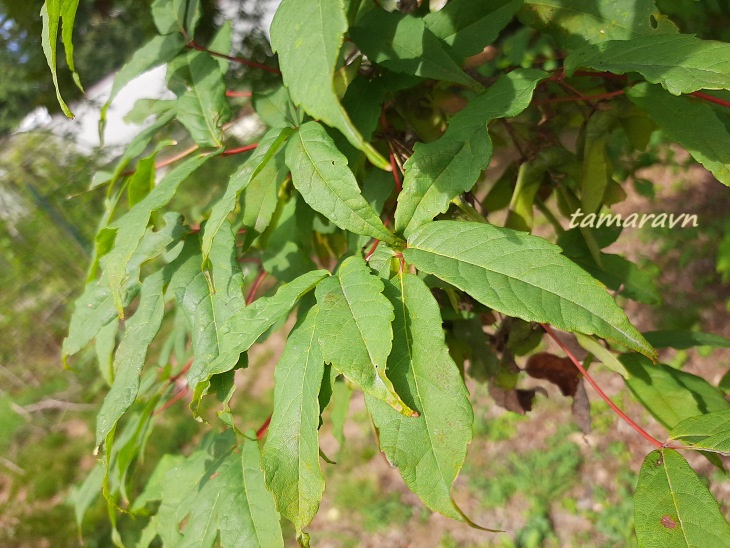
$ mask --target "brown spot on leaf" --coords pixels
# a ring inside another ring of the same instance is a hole
[[[677,527],[677,523],[669,516],[668,515],[664,515],[661,519],[661,525],[666,528],[671,529],[673,529]]]
[[[575,396],[580,376],[579,372],[568,358],[563,358],[547,353],[539,353],[530,357],[526,365],[525,369],[528,374],[535,378],[548,380],[559,387],[563,395],[568,396]]]

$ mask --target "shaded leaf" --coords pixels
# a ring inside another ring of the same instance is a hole
[[[383,281],[371,274],[362,257],[350,257],[341,262],[336,275],[321,281],[315,292],[320,311],[318,322],[318,337],[325,361],[331,363],[335,369],[353,382],[366,393],[384,402],[406,416],[413,416],[414,412],[400,398],[386,374],[386,362],[392,346],[392,334],[393,306],[383,294]]]
[[[671,429],[686,418],[711,412],[727,410],[730,406],[722,392],[700,377],[673,368],[664,364],[654,364],[637,355],[622,355],[621,360],[631,376],[625,381],[631,391],[642,404],[665,428]]]
[[[244,250],[262,233],[267,229],[276,210],[279,190],[290,173],[285,163],[283,150],[280,149],[274,157],[253,177],[243,193],[242,200],[242,221],[246,229],[244,244]]]
[[[122,289],[127,281],[126,266],[140,243],[152,213],[168,204],[176,192],[180,184],[194,171],[214,155],[199,154],[185,160],[168,172],[159,183],[145,198],[112,224],[111,228],[117,231],[114,247],[103,259],[102,263],[108,277],[113,301],[120,319],[124,317],[124,303]]]
[[[337,148],[322,126],[315,122],[306,122],[299,130],[286,147],[286,162],[292,174],[292,182],[312,209],[321,213],[342,229],[379,239],[392,245],[402,244],[400,240],[387,230],[378,216],[362,195],[345,157]]]
[[[354,42],[370,60],[395,72],[461,84],[477,90],[483,89],[481,85],[465,73],[448,54],[439,40],[426,26],[423,19],[395,12],[389,13],[381,9],[373,9],[360,19],[357,24],[350,29],[350,34]]]
[[[423,19],[426,29],[449,46],[448,51],[459,63],[466,57],[479,53],[496,39],[499,33],[510,21],[523,3],[518,0],[498,0],[490,2],[474,2],[470,0],[452,0],[439,10],[428,14]]]
[[[125,332],[114,357],[115,378],[110,390],[106,396],[97,417],[96,444],[100,445],[114,428],[117,422],[135,401],[139,387],[141,370],[144,366],[148,348],[159,331],[164,313],[163,285],[164,281],[164,271],[159,271],[146,278],[141,287],[139,306],[132,317],[125,322]]]
[[[730,339],[713,334],[695,331],[679,330],[663,330],[643,333],[644,337],[656,348],[663,348],[668,347],[680,350],[700,346],[709,346],[719,348],[730,348]]]
[[[650,83],[660,84],[673,95],[685,94],[702,89],[730,89],[730,44],[715,41],[703,40],[689,34],[666,34],[662,35],[638,36],[628,40],[613,40],[585,46],[569,54],[565,60],[566,73],[571,74],[578,68],[587,68],[619,74],[638,72]]]
[[[162,35],[178,32],[187,35],[192,40],[196,24],[200,16],[200,4],[199,0],[155,0],[151,7],[152,16],[158,30]]]
[[[608,349],[591,337],[579,333],[575,333],[576,340],[581,347],[590,353],[608,368],[628,379],[629,374],[617,356]]]
[[[693,448],[722,453],[730,455],[730,409],[714,412],[687,418],[676,425],[670,432],[670,439],[681,440]]]
[[[730,546],[730,526],[721,513],[717,503],[711,494],[686,461],[679,453],[670,449],[651,451],[642,466],[634,498],[636,535],[640,546],[686,547],[695,546]]]
[[[208,220],[203,230],[202,243],[202,253],[204,262],[208,258],[214,237],[230,213],[235,209],[240,194],[267,165],[272,159],[294,130],[287,128],[273,128],[261,140],[258,146],[242,166],[230,178],[225,194],[213,207]]]
[[[545,30],[555,35],[563,47],[572,49],[586,43],[594,43],[609,40],[631,40],[644,35],[676,33],[678,28],[657,9],[653,0],[544,0],[534,1],[526,0],[519,16],[520,20],[526,24],[539,30]]]
[[[303,203],[300,196],[289,199],[277,215],[278,219],[276,227],[265,235],[266,243],[262,255],[262,265],[264,269],[281,281],[288,282],[303,274],[317,268],[311,257],[310,249],[306,245],[307,238],[311,238],[311,226],[304,228],[298,225],[299,221],[297,217],[301,212]]]
[[[510,316],[515,316],[528,321],[546,322],[566,331],[575,331],[611,339],[653,358],[655,354],[652,348],[629,322],[625,314],[616,304],[602,285],[569,260],[560,254],[560,248],[542,239],[519,232],[486,224],[452,221],[438,221],[421,226],[411,234],[404,257],[422,271],[436,276],[466,292],[483,304]]]
[[[202,147],[223,147],[222,125],[230,119],[231,112],[225,95],[226,89],[218,62],[209,55],[202,52],[193,52],[188,56],[191,81],[189,89],[178,100],[176,114],[178,119],[187,129],[195,143]]]
[[[395,319],[393,323],[393,350],[388,359],[388,372],[395,387],[410,407],[419,412],[419,417],[406,417],[388,405],[369,395],[365,396],[368,409],[378,432],[379,444],[392,466],[397,467],[407,485],[431,509],[458,520],[468,521],[451,496],[452,485],[464,462],[468,445],[471,441],[473,414],[464,382],[456,365],[450,357],[444,338],[439,307],[429,290],[419,278],[410,273],[386,283],[385,293],[395,309]]]
[[[485,92],[475,98],[462,110],[452,118],[446,131],[440,139],[427,144],[417,143],[413,155],[405,165],[405,176],[395,215],[395,232],[402,232],[407,236],[419,226],[447,210],[451,200],[461,193],[470,190],[483,170],[487,167],[491,159],[492,145],[487,129],[488,124],[492,119],[516,116],[529,105],[535,86],[548,75],[541,71],[530,69],[517,69],[502,77]]]
[[[307,538],[303,530],[311,521],[318,509],[325,485],[319,462],[318,430],[320,409],[318,397],[324,371],[324,361],[317,337],[317,318],[320,310],[315,305],[297,323],[288,337],[283,353],[275,369],[274,409],[261,460],[268,488],[273,494],[279,512],[296,526],[297,537]]]
[[[334,70],[348,25],[343,4],[338,0],[284,0],[277,10],[271,25],[271,42],[273,51],[278,54],[284,81],[293,102],[313,117],[341,131],[351,144],[364,152],[372,163],[382,169],[387,169],[389,164],[360,134],[340,104],[334,89]],[[314,73],[318,78],[311,78]]]
[[[655,86],[640,84],[631,88],[627,93],[629,99],[650,116],[668,138],[678,143],[690,153],[692,157],[706,167],[723,184],[730,186],[730,131],[723,120],[710,105],[699,100],[685,97],[674,97]]]

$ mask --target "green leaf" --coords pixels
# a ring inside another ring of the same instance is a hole
[[[451,496],[452,485],[464,463],[468,446],[472,438],[473,413],[463,379],[446,346],[438,304],[425,284],[416,275],[406,274],[386,283],[384,293],[396,310],[393,325],[393,350],[388,359],[388,372],[394,386],[411,408],[420,412],[418,417],[406,417],[381,401],[366,395],[368,409],[378,432],[379,444],[392,466],[397,468],[409,488],[418,495],[427,507],[457,520],[466,520]]]
[[[670,439],[681,440],[691,447],[697,449],[730,454],[730,409],[687,418],[675,426],[670,432]]]
[[[285,163],[284,151],[280,149],[270,162],[265,165],[250,181],[243,193],[242,200],[242,221],[246,229],[244,244],[244,250],[261,234],[269,227],[277,207],[278,195],[282,185],[289,175],[289,170]]]
[[[176,101],[169,99],[153,99],[143,98],[137,100],[132,108],[124,117],[124,121],[130,124],[141,125],[151,116],[157,116],[169,112],[175,108]]]
[[[194,171],[215,154],[200,154],[187,159],[169,171],[156,187],[145,198],[112,224],[111,228],[117,230],[114,248],[103,258],[102,263],[108,276],[113,302],[120,318],[124,317],[123,288],[127,281],[126,266],[137,248],[143,236],[152,213],[168,204],[176,192],[180,184]]]
[[[383,401],[403,415],[411,417],[417,414],[403,402],[386,375],[387,358],[391,351],[392,335],[393,306],[383,294],[383,281],[372,274],[361,257],[349,257],[342,262],[335,276],[331,276],[319,284],[315,292],[320,311],[318,322],[318,335],[325,361],[371,396]]]
[[[74,506],[74,512],[79,533],[81,535],[84,516],[101,492],[104,475],[104,468],[101,462],[97,462],[88,474],[81,485],[72,487],[68,499]]]
[[[497,118],[516,116],[529,105],[536,85],[548,75],[544,72],[532,69],[517,69],[502,77],[485,92],[475,98],[462,110],[452,118],[446,131],[440,139],[427,144],[419,143],[415,145],[414,153],[405,166],[405,176],[395,215],[395,230],[407,236],[420,225],[430,221],[437,215],[446,211],[452,199],[461,193],[470,190],[483,170],[490,164],[492,145],[487,129],[488,123]]]
[[[163,293],[164,271],[158,271],[146,278],[142,285],[139,304],[133,316],[125,322],[125,333],[114,356],[114,371],[116,372],[113,384],[102,405],[97,417],[96,444],[101,445],[115,426],[119,419],[135,401],[139,387],[140,375],[145,363],[148,349],[160,328],[164,314],[164,302]]]
[[[293,103],[286,87],[280,84],[277,87],[260,90],[254,90],[251,99],[254,109],[259,117],[269,126],[273,128],[290,127],[299,127],[303,122],[303,114]]]
[[[226,87],[217,61],[205,52],[193,52],[188,56],[191,81],[190,88],[178,99],[177,110],[177,118],[187,129],[195,143],[202,147],[223,147],[222,125],[230,119],[231,112],[226,97]]]
[[[292,182],[310,207],[324,215],[340,228],[359,234],[370,236],[396,246],[403,243],[385,227],[376,213],[362,195],[354,175],[347,165],[346,157],[337,149],[332,140],[321,125],[315,122],[306,122],[299,130],[286,147],[286,163],[292,174]]]
[[[596,213],[604,202],[604,195],[611,178],[612,171],[607,149],[609,135],[617,118],[616,109],[608,109],[593,113],[586,124],[583,148],[581,187],[581,206],[588,213]]]
[[[119,324],[118,318],[115,315],[112,321],[100,328],[96,335],[95,344],[95,348],[99,370],[106,383],[111,386],[113,382],[114,374],[113,361]]]
[[[213,546],[219,537],[222,546],[245,546],[267,548],[284,547],[279,518],[271,495],[266,489],[260,463],[259,449],[254,435],[252,439],[245,439],[241,452],[233,451],[207,468],[201,481],[196,500],[186,524],[180,547],[204,547]]]
[[[668,347],[680,350],[686,349],[698,346],[707,346],[719,348],[730,348],[730,339],[718,335],[696,331],[678,330],[662,330],[643,333],[644,337],[656,348],[663,348]]]
[[[580,346],[590,353],[608,368],[626,378],[629,378],[629,373],[619,359],[608,349],[592,338],[580,333],[574,333],[576,339]]]
[[[668,548],[702,546],[730,546],[730,526],[721,513],[717,503],[709,491],[680,454],[670,448],[651,452],[646,458],[642,466],[634,498],[635,514],[635,528],[639,546],[659,546]]]
[[[486,224],[452,221],[437,221],[422,226],[411,234],[403,257],[422,271],[436,276],[466,292],[480,302],[502,313],[529,321],[549,323],[560,329],[596,335],[613,340],[654,359],[655,352],[628,320],[626,316],[606,291],[604,286],[560,253],[560,248],[540,238],[515,231]]]
[[[156,174],[155,162],[158,152],[163,148],[176,143],[168,140],[157,143],[154,151],[148,156],[139,160],[134,172],[130,177],[127,183],[127,200],[130,208],[143,200],[155,186]]]
[[[700,377],[678,370],[664,364],[653,364],[638,355],[624,355],[620,358],[630,375],[626,382],[631,391],[647,410],[667,429],[671,429],[683,420],[696,415],[725,410],[730,407],[722,392]]]
[[[114,80],[110,97],[101,109],[101,123],[103,128],[109,106],[120,90],[136,77],[153,68],[169,62],[184,48],[185,42],[182,34],[176,33],[163,36],[155,36],[146,44],[136,51],[132,57],[119,71]]]
[[[62,358],[65,364],[68,357],[75,354],[85,347],[97,334],[104,327],[116,318],[116,312],[111,295],[107,277],[104,273],[99,280],[92,280],[86,286],[83,293],[76,301],[74,311],[70,321],[68,336],[64,339],[62,349]],[[125,308],[135,298],[140,288],[139,275],[141,264],[158,256],[190,231],[181,225],[182,217],[175,212],[168,212],[164,217],[165,226],[157,232],[147,230],[139,245],[126,265],[125,279],[127,280],[122,292]]]
[[[300,227],[298,217],[304,208],[310,209],[302,202],[301,197],[294,196],[287,201],[277,214],[277,224],[265,237],[265,245],[261,258],[263,268],[277,279],[281,281],[288,282],[301,275],[317,268],[311,257],[311,250],[305,243],[307,239],[312,237],[312,227],[310,222],[308,227]]]
[[[640,36],[627,41],[623,40],[614,40],[586,46],[570,53],[565,60],[565,71],[570,74],[580,67],[619,74],[634,72],[640,73],[649,83],[660,84],[673,95],[687,94],[702,89],[730,89],[730,44],[715,41],[703,40],[691,35],[681,34]]]
[[[439,10],[428,14],[423,18],[426,28],[438,38],[450,46],[449,50],[452,56],[459,62],[465,58],[479,53],[488,45],[495,41],[499,33],[511,20],[523,3],[519,0],[498,0],[490,2],[474,2],[470,0],[452,0]]]
[[[226,20],[220,27],[211,41],[208,47],[211,51],[217,52],[226,55],[231,55],[233,36],[233,25],[231,20]],[[222,76],[225,76],[228,72],[231,63],[228,59],[221,57],[215,57],[220,69]]]
[[[46,0],[41,9],[41,15],[43,24],[41,38],[44,54],[51,72],[58,102],[66,116],[73,119],[74,117],[61,95],[58,83],[57,70],[57,39],[60,20],[62,23],[62,40],[66,54],[67,64],[79,89],[83,90],[77,73],[75,69],[73,57],[74,49],[72,38],[73,27],[79,0]]]
[[[390,13],[380,9],[373,9],[360,19],[358,23],[350,29],[350,34],[354,42],[370,60],[395,72],[461,84],[476,90],[484,89],[481,85],[465,73],[448,54],[439,40],[426,26],[423,19],[395,12]]]
[[[209,218],[203,230],[202,245],[203,261],[207,260],[212,244],[213,239],[229,214],[235,209],[240,194],[267,165],[286,141],[293,131],[289,128],[273,128],[262,138],[259,145],[238,171],[233,174],[230,179],[224,195],[213,207]]]
[[[696,160],[705,166],[720,181],[730,187],[730,131],[716,111],[706,103],[699,100],[685,97],[674,97],[655,86],[640,84],[628,90],[627,94],[630,100],[649,115],[667,137],[683,146]]]
[[[300,106],[313,117],[342,132],[351,144],[364,152],[373,164],[382,169],[388,169],[389,164],[362,136],[355,127],[337,98],[333,81],[335,67],[348,25],[343,5],[340,0],[284,0],[277,10],[271,25],[271,42],[273,51],[278,53],[284,82],[295,105]]]
[[[196,24],[200,17],[200,4],[199,0],[156,0],[152,5],[152,13],[155,24],[159,32],[163,35],[177,32],[187,34],[191,40],[193,37]]]
[[[275,370],[274,408],[261,460],[268,488],[273,493],[278,511],[295,525],[298,537],[303,537],[303,530],[311,521],[318,510],[325,484],[319,461],[318,427],[320,414],[318,395],[324,372],[324,361],[317,337],[317,318],[320,311],[315,304],[297,323],[288,337],[284,350]]]
[[[552,33],[563,47],[570,50],[586,43],[595,43],[610,40],[632,40],[644,35],[676,33],[678,28],[657,9],[653,0],[545,0],[533,1],[527,0],[518,16],[522,22],[534,28]]]
[[[235,435],[229,430],[214,437],[209,435],[203,441],[199,449],[186,458],[175,457],[162,459],[145,489],[135,503],[133,508],[138,509],[151,502],[161,500],[156,518],[156,530],[165,546],[207,548],[218,544],[225,547],[239,546],[269,548],[284,547],[279,518],[271,495],[266,489],[259,461],[259,448],[253,432],[247,433],[242,448],[237,447]]]
[[[188,375],[189,384],[194,387],[210,379],[212,375],[226,371],[229,364],[235,362],[240,354],[248,350],[265,331],[288,314],[294,307],[299,298],[317,285],[329,272],[322,270],[308,272],[289,283],[281,286],[274,296],[259,298],[249,306],[235,311],[234,315],[226,321],[221,332],[235,343],[197,375]]]
[[[198,245],[188,244],[187,254],[181,262],[171,280],[170,289],[174,294],[177,302],[188,318],[192,335],[192,347],[194,358],[188,373],[188,379],[206,379],[206,382],[190,383],[195,392],[191,406],[195,414],[201,397],[208,391],[211,374],[206,371],[210,363],[225,355],[228,361],[219,361],[216,373],[222,373],[233,369],[238,361],[238,355],[229,351],[236,346],[236,340],[224,327],[231,318],[246,306],[243,291],[243,276],[238,262],[234,236],[230,224],[225,222],[214,238],[210,254],[211,272],[204,272],[201,268],[202,261]],[[215,291],[210,291],[209,276]]]

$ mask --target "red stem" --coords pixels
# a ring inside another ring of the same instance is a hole
[[[250,291],[246,299],[246,306],[250,305],[256,298],[256,294],[261,284],[267,275],[266,271],[262,269],[256,278],[253,283]]]
[[[182,388],[169,400],[160,408],[154,411],[152,415],[157,415],[162,413],[176,403],[185,397],[185,396],[189,391],[189,385],[187,384]]]
[[[228,156],[246,152],[257,148],[258,142],[253,144],[244,146],[238,148],[225,150],[222,154],[224,156]]]
[[[258,440],[262,439],[267,432],[273,415],[269,415],[269,416],[259,429],[257,430],[256,435],[257,440]]]
[[[225,93],[227,97],[240,97],[247,98],[252,96],[252,92],[247,92],[230,90],[226,90],[226,93]]]
[[[546,332],[558,345],[567,355],[575,366],[596,391],[603,400],[608,404],[611,409],[639,434],[651,444],[660,449],[665,447],[665,445],[650,435],[617,407],[594,380],[566,346],[559,340],[550,326],[543,323],[542,326]]]
[[[228,55],[218,52],[212,51],[192,40],[187,43],[187,46],[196,50],[206,52],[212,56],[219,57],[234,62],[267,71],[276,74],[281,74],[281,71],[275,68],[245,59]]]
[[[376,240],[366,255],[364,259],[367,263],[368,262],[376,250],[380,242],[380,240]]]
[[[723,106],[730,109],[730,102],[721,99],[711,95],[696,91],[691,93],[691,95],[713,103]]]

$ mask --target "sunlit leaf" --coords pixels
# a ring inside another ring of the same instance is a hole
[[[318,395],[324,371],[324,361],[317,337],[317,319],[319,310],[315,304],[297,323],[288,337],[282,356],[276,366],[275,375],[274,409],[261,460],[268,487],[273,494],[279,512],[295,525],[298,537],[306,538],[303,531],[317,512],[325,485],[319,462],[319,444],[318,439],[319,411]]]
[[[367,394],[386,403],[398,412],[413,417],[414,411],[405,404],[395,390],[392,383],[386,375],[386,363],[392,344],[392,334],[393,306],[383,294],[383,281],[372,274],[361,257],[349,257],[339,267],[336,274],[324,280],[318,285],[315,293],[320,310],[318,321],[318,335],[325,361],[331,363],[335,369],[356,384]]]
[[[333,79],[335,66],[347,27],[347,21],[343,4],[338,0],[284,0],[277,10],[271,25],[271,47],[279,56],[284,82],[295,105],[301,106],[312,117],[340,130],[352,145],[363,151],[374,165],[384,169],[388,166],[387,162],[359,133],[341,105],[335,93]],[[295,41],[290,36],[298,36]],[[318,78],[311,78],[314,73]]]
[[[560,248],[541,238],[487,224],[450,221],[437,221],[423,225],[410,235],[404,257],[421,271],[432,274],[465,291],[484,304],[502,313],[529,321],[549,323],[560,329],[596,335],[613,340],[654,359],[655,353],[600,283],[560,253]]]
[[[674,450],[664,449],[651,452],[646,458],[642,466],[634,498],[636,534],[639,546],[685,547],[702,546],[730,546],[730,526],[721,513],[717,503],[712,495],[682,456]]]

